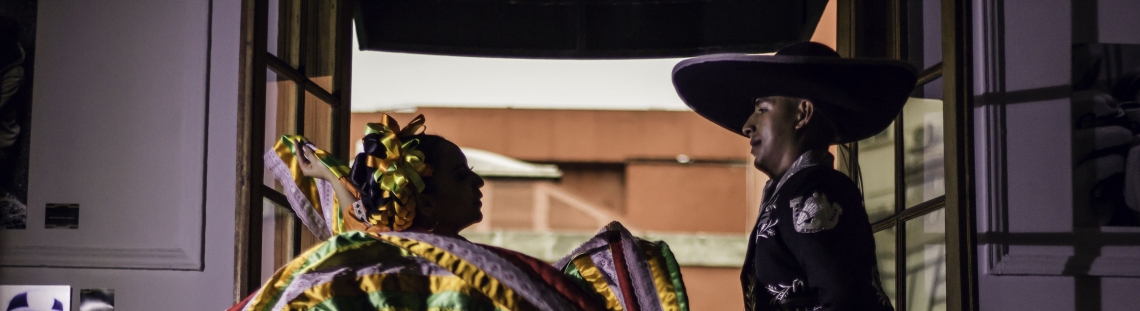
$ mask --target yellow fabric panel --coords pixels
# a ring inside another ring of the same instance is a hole
[[[648,260],[647,264],[649,267],[658,296],[664,311],[680,311],[680,307],[678,303],[677,296],[672,281],[669,277],[660,252],[654,251],[657,248],[652,245],[647,245],[643,244],[642,246],[645,250]]]
[[[393,236],[372,234],[375,238],[392,243],[410,251],[418,256],[425,258],[443,267],[467,282],[474,288],[478,290],[493,301],[496,307],[505,310],[521,310],[524,304],[519,295],[496,279],[472,264],[455,255],[436,247],[422,242]]]
[[[429,294],[445,292],[458,292],[471,297],[479,297],[483,295],[476,290],[467,285],[465,281],[455,276],[431,276],[400,274],[380,274],[358,277],[352,282],[340,282],[336,281],[320,284],[306,290],[300,295],[288,303],[285,310],[307,310],[320,303],[339,295],[345,295],[350,296],[385,291],[394,291],[421,294]]]
[[[262,310],[271,302],[269,298],[279,295],[281,290],[287,287],[293,277],[301,268],[305,266],[309,257],[314,255],[322,247],[318,246],[309,249],[293,259],[285,266],[280,269],[271,277],[266,282],[262,287],[250,301],[247,310]]]
[[[305,177],[301,171],[299,156],[293,154],[292,150],[282,142],[278,142],[275,146],[274,150],[283,162],[288,166],[294,182],[309,200],[319,215],[323,215],[323,212],[326,207],[321,206],[320,197],[318,189],[313,178]],[[317,149],[313,151],[323,154],[323,150]],[[332,232],[333,236],[341,232]]]
[[[581,276],[588,282],[593,285],[594,290],[605,298],[607,310],[616,311],[620,311],[624,309],[616,296],[602,275],[602,273],[594,264],[590,257],[584,255],[572,260],[571,263],[576,266]]]

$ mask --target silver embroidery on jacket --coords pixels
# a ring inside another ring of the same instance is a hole
[[[766,288],[773,297],[769,304],[776,305],[788,298],[788,295],[794,293],[798,292],[804,289],[805,285],[800,279],[794,279],[789,285],[780,284],[772,285],[767,285]]]
[[[748,275],[746,284],[744,289],[745,297],[745,311],[753,311],[757,310],[756,306],[755,289],[756,281],[754,275]]]
[[[764,222],[760,223],[760,227],[757,233],[757,238],[770,238],[775,236],[775,227],[778,223],[778,219],[769,219],[769,221]]]
[[[813,233],[828,230],[833,228],[838,224],[839,218],[842,213],[842,207],[836,203],[830,202],[824,193],[814,192],[811,196],[792,199],[790,205],[792,209],[794,222],[794,227],[797,232],[804,233]]]
[[[810,150],[801,154],[779,181],[769,180],[765,186],[765,193],[769,193],[773,195],[763,203],[763,207],[760,218],[756,225],[758,227],[755,239],[757,241],[761,238],[770,238],[776,235],[776,226],[779,220],[769,216],[771,212],[775,207],[774,202],[779,201],[779,191],[788,179],[800,171],[809,167],[822,164],[829,165],[834,161],[834,157],[830,153],[825,150]]]
[[[771,213],[774,208],[774,205],[770,204],[764,207],[762,214],[757,224],[758,227],[756,240],[759,241],[759,238],[770,238],[776,235],[776,226],[778,223],[778,219],[771,217]]]

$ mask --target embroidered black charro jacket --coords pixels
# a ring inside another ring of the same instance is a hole
[[[779,181],[769,181],[765,186],[759,219],[749,238],[748,252],[741,277],[747,310],[893,310],[890,301],[881,288],[876,261],[874,241],[860,191],[847,176],[833,169],[833,156],[825,150],[813,150],[801,155]]]

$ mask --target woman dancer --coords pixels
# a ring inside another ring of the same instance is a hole
[[[301,254],[278,271],[256,292],[230,310],[605,310],[605,305],[594,294],[586,292],[547,263],[509,250],[470,242],[458,235],[461,230],[481,220],[480,202],[483,180],[471,171],[460,148],[442,137],[422,134],[424,118],[420,115],[402,130],[393,118],[385,116],[385,122],[370,124],[364,140],[365,152],[358,155],[351,170],[298,136],[285,136],[267,156],[267,166],[284,185],[291,204],[307,227],[325,241]],[[352,202],[352,208],[340,208],[342,202]]]

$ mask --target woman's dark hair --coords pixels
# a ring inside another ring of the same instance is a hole
[[[456,145],[439,135],[419,134],[404,140],[407,141],[413,139],[419,140],[419,144],[416,149],[424,154],[424,161],[431,169],[435,170],[435,174],[441,174],[445,173],[441,169],[441,161],[444,154],[445,145]],[[425,210],[421,200],[421,207],[416,209],[416,216],[413,220],[413,223],[422,227],[435,227],[439,223],[434,218],[431,223],[423,216],[434,217]],[[422,176],[425,188],[421,190],[421,194],[431,194],[436,192],[438,187],[435,180],[436,175],[432,174],[432,176]]]
[[[416,149],[420,151],[424,154],[424,162],[433,169],[438,170],[440,166],[443,147],[449,144],[455,144],[440,136],[427,134],[418,134],[408,139],[415,139],[419,141],[419,145]],[[422,178],[426,189],[422,189],[422,193],[431,193],[435,192],[435,185],[434,178],[430,176],[423,176]]]
[[[391,198],[385,198],[384,192],[374,179],[373,175],[374,169],[366,165],[369,156],[380,157],[386,157],[384,150],[377,140],[380,139],[379,135],[374,134],[364,137],[365,150],[356,156],[356,160],[350,171],[350,179],[356,186],[362,202],[369,213],[375,213],[376,209],[387,204]],[[414,140],[419,141],[415,148],[424,154],[423,161],[434,170],[439,170],[441,161],[444,154],[445,146],[454,144],[442,137],[435,135],[420,134],[400,139],[405,143]],[[430,176],[421,176],[425,186],[420,192],[424,194],[429,194],[436,191],[436,183],[434,178]]]

